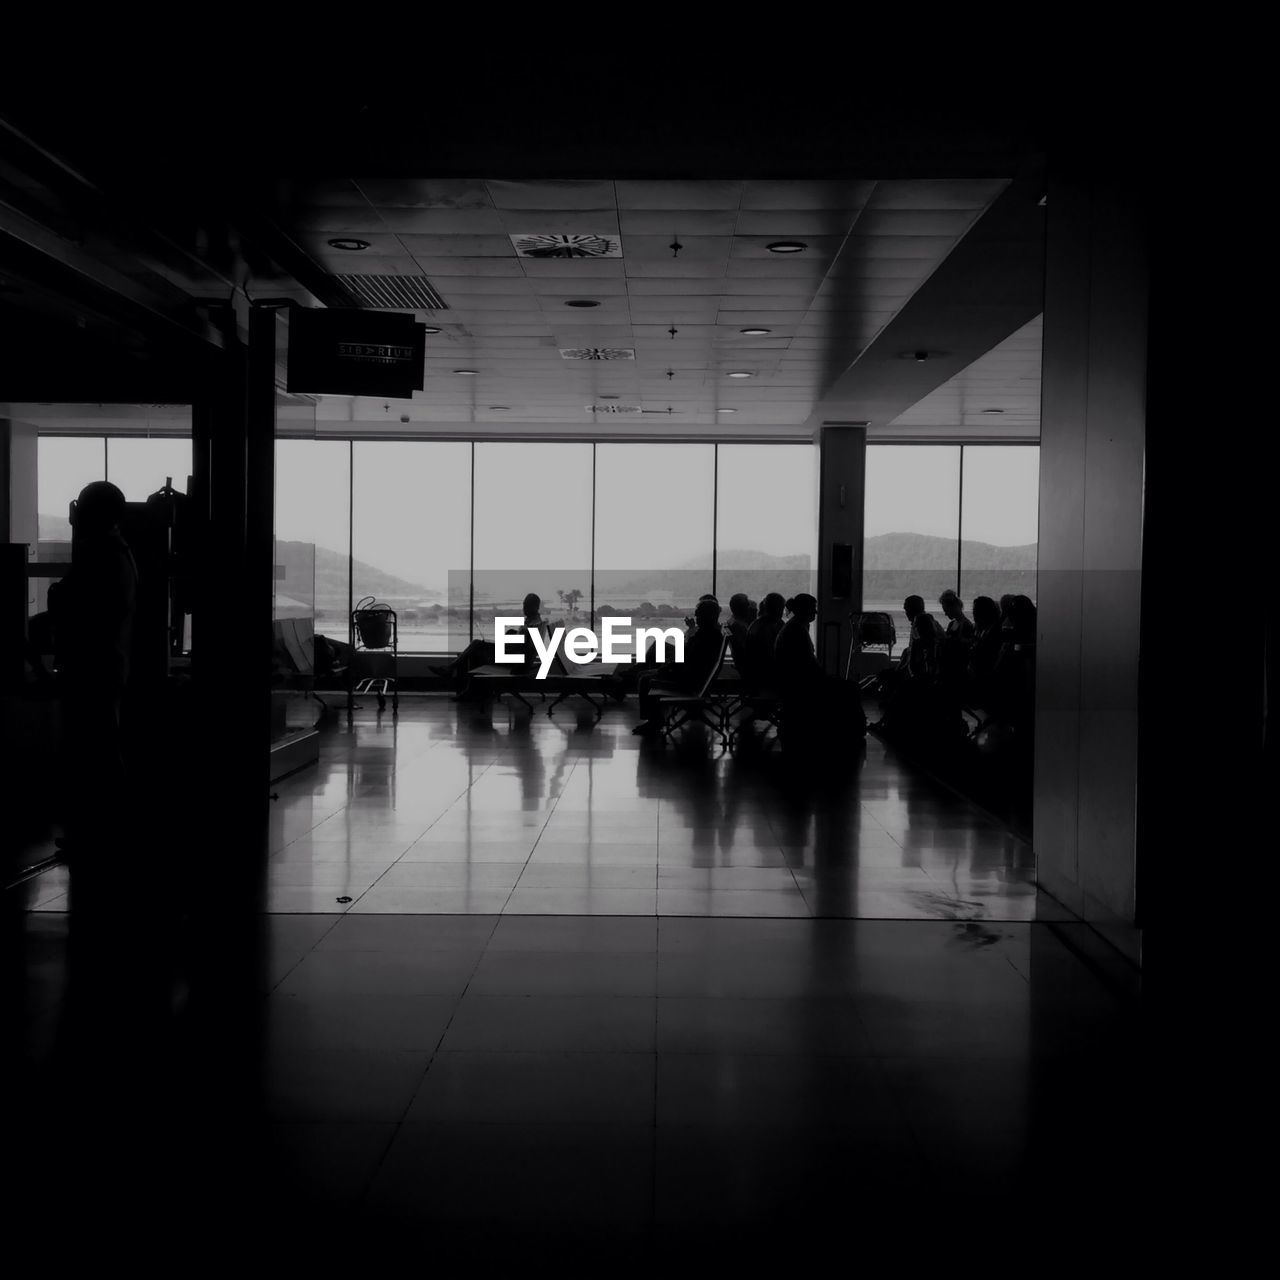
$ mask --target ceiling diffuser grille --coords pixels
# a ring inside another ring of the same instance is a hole
[[[518,255],[522,257],[560,259],[622,257],[621,240],[615,236],[592,234],[558,234],[526,233],[510,235],[510,239]]]
[[[334,277],[347,291],[366,306],[381,309],[435,310],[448,309],[447,305],[425,276],[394,274],[339,274]]]
[[[579,348],[559,349],[563,360],[635,360],[635,348],[611,348],[591,347],[589,348]]]

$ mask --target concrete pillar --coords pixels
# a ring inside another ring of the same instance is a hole
[[[1066,175],[1051,182],[1048,195],[1042,403],[1034,819],[1039,880],[1043,888],[1137,958],[1136,796],[1138,781],[1138,704],[1149,283],[1147,233],[1140,192],[1119,182]]]
[[[817,591],[818,606],[816,642],[819,662],[828,674],[843,674],[851,637],[849,615],[862,609],[864,494],[866,467],[866,429],[864,425],[825,424],[820,431],[819,521]]]

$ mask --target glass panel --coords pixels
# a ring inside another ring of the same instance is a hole
[[[469,632],[467,575],[470,552],[471,445],[452,442],[371,442],[354,444],[354,597],[356,602],[370,595],[396,609],[401,652],[447,652],[464,645]]]
[[[818,508],[817,448],[811,445],[721,445],[718,452],[716,590],[726,607],[731,596],[741,591],[758,603],[764,594],[775,590],[788,598],[800,592],[815,593]]]
[[[37,442],[37,487],[40,542],[70,543],[69,506],[86,484],[106,478],[104,438],[100,436],[57,437],[41,435]]]
[[[347,442],[283,439],[276,442],[275,527],[276,598],[277,616],[282,608],[314,612],[316,632],[345,643],[348,636],[348,561],[349,447]]]
[[[68,507],[85,485],[105,478],[104,436],[40,436],[37,441],[37,489],[38,529],[37,560],[45,562],[69,562],[71,535]],[[36,581],[34,612],[43,612],[47,607],[48,588],[52,579],[40,578]]]
[[[1039,446],[967,446],[963,458],[962,573],[960,593],[969,609],[975,596],[986,595],[997,601],[1003,594],[1023,594],[1035,601],[1038,525]]]
[[[711,592],[714,507],[714,446],[698,444],[600,444],[596,450],[595,609],[641,618],[684,617],[691,613],[699,595]]]
[[[193,466],[193,446],[190,438],[115,437],[107,440],[107,479],[120,488],[129,502],[142,502],[163,487],[167,478],[172,478],[173,487],[180,492],[186,493]]]
[[[903,604],[906,595],[922,595],[927,611],[939,618],[938,596],[945,588],[957,589],[958,557],[960,446],[868,446],[867,450],[863,595],[863,609],[890,613],[895,622],[897,654],[909,640]]]
[[[475,498],[474,527],[475,603],[475,634],[492,641],[494,615],[519,615],[522,596],[532,591],[542,598],[542,617],[554,624],[589,620],[591,576],[592,447],[588,444],[481,443],[475,446]]]

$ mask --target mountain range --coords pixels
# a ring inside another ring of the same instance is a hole
[[[897,600],[915,592],[932,601],[941,590],[955,585],[956,539],[906,532],[894,532],[866,538],[864,545],[864,595],[868,601]],[[287,540],[276,542],[277,581],[283,593],[305,601],[311,597],[311,563],[314,555],[314,597],[317,610],[346,613],[348,556],[320,546]],[[813,590],[813,567],[807,554],[778,556],[757,550],[728,548],[717,552],[717,590],[724,594],[743,589],[757,598],[769,589],[788,594]],[[1035,543],[1007,547],[966,539],[960,548],[967,582],[988,594],[1023,593],[1034,595],[1037,548]],[[707,587],[711,573],[704,561],[692,561],[675,568],[644,570],[596,570],[596,603],[605,604],[611,594],[623,602],[670,594],[683,597],[694,586]],[[446,604],[445,594],[356,560],[354,567],[355,596],[373,595],[393,606]],[[68,542],[71,536],[66,517],[39,515],[40,542]],[[496,571],[517,595],[522,591],[517,582],[528,576],[511,571]],[[498,585],[496,574],[486,574],[486,585]]]

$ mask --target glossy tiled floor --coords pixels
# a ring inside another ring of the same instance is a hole
[[[667,916],[834,917],[1013,921],[1034,919],[1036,901],[1031,850],[980,812],[897,762],[882,742],[869,737],[865,756],[820,779],[790,768],[778,751],[746,751],[716,760],[701,740],[663,748],[631,736],[635,706],[611,707],[598,726],[563,706],[554,718],[433,698],[405,700],[398,720],[368,712],[326,734],[321,763],[280,784],[274,808],[267,908],[274,912],[435,913]],[[34,890],[33,904],[44,911],[64,906],[65,879],[55,871]]]
[[[499,1274],[484,1268],[536,1256],[539,1271],[574,1260],[573,1274],[609,1275],[693,1258],[820,1257],[825,1250],[969,1252],[966,1231],[998,1250],[1037,1233],[1044,1205],[1088,1202],[1092,1231],[1112,1209],[1120,1218],[1144,1167],[1144,1077],[1137,1008],[1119,961],[1111,973],[1080,962],[1056,925],[966,922],[354,914],[272,915],[263,981],[265,1041],[249,1066],[258,1083],[237,1108],[231,1153],[208,1132],[206,1112],[226,1100],[229,1061],[181,1047],[193,1039],[179,1013],[170,1030],[128,1031],[141,974],[131,965],[128,988],[106,982],[110,1054],[93,1026],[88,1050],[73,1050],[72,1076],[106,1092],[91,1099],[93,1151],[110,1150],[109,1173],[118,1176],[122,1140],[150,1172],[129,1175],[126,1200],[156,1195],[156,1172],[180,1189],[215,1170],[200,1204],[239,1233],[269,1231],[289,1250],[354,1248],[362,1257],[407,1241],[448,1274]],[[73,916],[30,914],[33,1002],[57,1019],[58,943]],[[71,1099],[44,1065],[28,1095],[42,1135]],[[143,1116],[161,1128],[164,1156],[149,1156]],[[233,945],[216,939],[221,964]]]
[[[359,916],[274,921],[269,1098],[278,1152],[325,1200],[378,1220],[580,1232],[662,1241],[742,1226],[767,1211],[773,1232],[788,1220],[819,1236],[895,1203],[942,1207],[978,1178],[984,1202],[1002,1217],[1024,1211],[1020,1180],[1061,1156],[1054,1145],[1136,1117],[1132,1010],[1082,966],[1046,926],[939,922]]]
[[[1034,1238],[1043,1208],[1088,1201],[1095,1231],[1102,1205],[1125,1225],[1146,1148],[1143,1049],[1134,977],[1121,961],[1085,961],[1072,926],[1034,921],[1029,851],[954,797],[899,766],[879,743],[829,777],[797,776],[775,752],[714,761],[704,747],[653,749],[630,736],[630,715],[613,709],[599,726],[431,700],[406,704],[398,723],[367,716],[327,735],[322,764],[281,786],[273,814],[268,916],[232,901],[208,905],[206,926],[161,928],[111,882],[67,916],[56,879],[29,890],[45,910],[26,913],[24,1017],[37,1151],[67,1165],[45,1130],[92,1081],[69,1145],[77,1165],[114,1151],[104,1182],[120,1183],[116,1162],[127,1148],[141,1168],[125,1197],[176,1195],[175,1215],[197,1202],[214,1222],[252,1223],[291,1250],[353,1251],[366,1261],[398,1235],[443,1274],[490,1274],[496,1266],[605,1276],[690,1262],[868,1256],[970,1255]],[[268,929],[263,967],[239,987],[230,975],[255,926]]]

